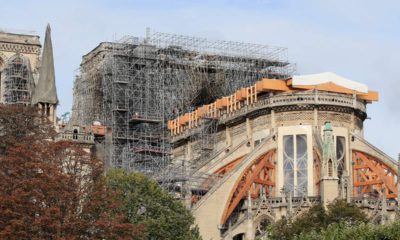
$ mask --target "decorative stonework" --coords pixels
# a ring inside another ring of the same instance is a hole
[[[17,44],[9,43],[0,43],[0,51],[16,52],[18,51],[22,53],[35,54],[40,54],[40,46],[26,45]]]
[[[296,124],[294,125],[300,124],[300,123],[304,125],[306,124],[311,125],[313,122],[313,112],[311,111],[290,111],[286,112],[281,112],[277,114],[276,115],[276,124],[280,126],[281,125],[289,125]]]
[[[4,68],[4,66],[8,60],[8,59],[4,53],[0,52],[0,70],[1,70],[3,66]]]

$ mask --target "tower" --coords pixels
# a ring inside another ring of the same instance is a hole
[[[58,102],[55,79],[55,74],[54,65],[52,44],[51,39],[51,30],[50,25],[47,25],[44,44],[42,58],[42,64],[39,73],[39,77],[37,85],[33,93],[32,100],[32,105],[36,105],[40,110],[41,114],[47,116],[50,121],[55,125],[56,123],[56,109]]]
[[[16,104],[27,105],[31,104],[32,98],[32,93],[38,81],[40,60],[39,57],[41,50],[39,36],[31,32],[27,32],[16,30],[0,30],[0,104]]]
[[[329,202],[331,202],[339,196],[339,180],[337,170],[338,166],[335,146],[334,143],[334,139],[332,127],[329,121],[324,124],[325,126],[323,132],[323,137],[322,160],[320,185],[321,187],[321,199],[325,207]]]

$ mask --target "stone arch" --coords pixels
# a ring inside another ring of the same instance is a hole
[[[266,219],[272,223],[275,222],[275,217],[268,213],[263,213],[259,214],[257,217],[256,215],[253,222],[256,223],[257,223],[265,219]]]
[[[244,240],[245,238],[245,233],[239,233],[235,235],[234,235],[232,239],[233,240]]]
[[[267,226],[275,222],[275,218],[271,215],[267,213],[262,213],[257,216],[256,215],[253,221],[254,231],[256,237],[260,237],[265,235]]]
[[[74,128],[73,131],[73,139],[76,140],[78,139],[78,133],[79,133],[77,128]]]
[[[365,194],[372,194],[381,192],[383,188],[387,198],[392,199],[397,199],[398,191],[396,187],[397,176],[397,172],[389,165],[385,163],[380,159],[358,150],[353,150],[352,154],[353,168],[353,196],[359,197]]]
[[[275,167],[276,149],[273,149],[267,152],[266,152],[258,157],[243,171],[241,175],[237,180],[230,194],[229,199],[225,207],[223,215],[220,223],[223,224],[225,223],[242,200],[249,194],[253,199],[259,196],[263,187],[266,191],[266,195],[272,196],[274,192],[275,182]]]
[[[34,89],[34,83],[32,75],[31,66],[29,59],[21,53],[17,52],[17,53],[10,57],[4,64],[2,75],[2,82],[1,80],[3,98],[4,102],[13,103],[19,103],[30,104],[31,100],[31,96]]]

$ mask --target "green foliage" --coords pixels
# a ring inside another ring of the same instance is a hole
[[[303,213],[292,221],[285,218],[282,219],[270,227],[269,231],[271,232],[271,239],[295,239],[299,236],[310,233],[315,233],[316,235],[333,224],[337,224],[341,227],[340,223],[344,223],[347,226],[354,226],[359,224],[368,222],[367,216],[356,206],[348,203],[342,200],[337,200],[327,206],[327,212],[322,205],[316,205],[312,207],[306,212]]]
[[[363,223],[367,223],[369,220],[365,213],[362,212],[358,207],[351,203],[347,203],[346,201],[342,200],[337,200],[331,204],[327,205],[328,211],[328,224],[335,223],[339,223],[344,221],[352,225],[358,224],[362,222]]]
[[[293,239],[312,240],[346,240],[350,239],[355,240],[362,240],[366,239],[371,240],[396,240],[400,239],[400,222],[397,221],[391,224],[385,225],[378,225],[368,224],[362,223],[358,225],[353,225],[346,223],[335,223],[330,225],[325,229],[320,232],[312,231],[307,233],[303,233],[299,236]]]
[[[106,177],[108,186],[118,192],[123,204],[122,211],[128,213],[128,220],[130,223],[144,225],[145,229],[146,239],[196,240],[201,239],[197,228],[192,228],[194,219],[189,210],[184,207],[182,203],[175,199],[169,194],[161,189],[158,184],[140,173],[128,173],[123,170],[109,170]]]

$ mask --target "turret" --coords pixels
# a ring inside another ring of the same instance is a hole
[[[323,178],[336,178],[338,177],[337,168],[338,170],[338,165],[335,146],[334,141],[334,139],[332,127],[330,122],[329,121],[325,123],[325,126],[323,132],[323,153],[322,166],[321,171],[322,169],[321,176]]]
[[[339,196],[339,180],[337,171],[338,165],[335,147],[334,141],[333,130],[330,122],[329,121],[325,123],[325,125],[323,132],[322,158],[321,177],[321,199],[325,207],[328,204],[334,200]]]

